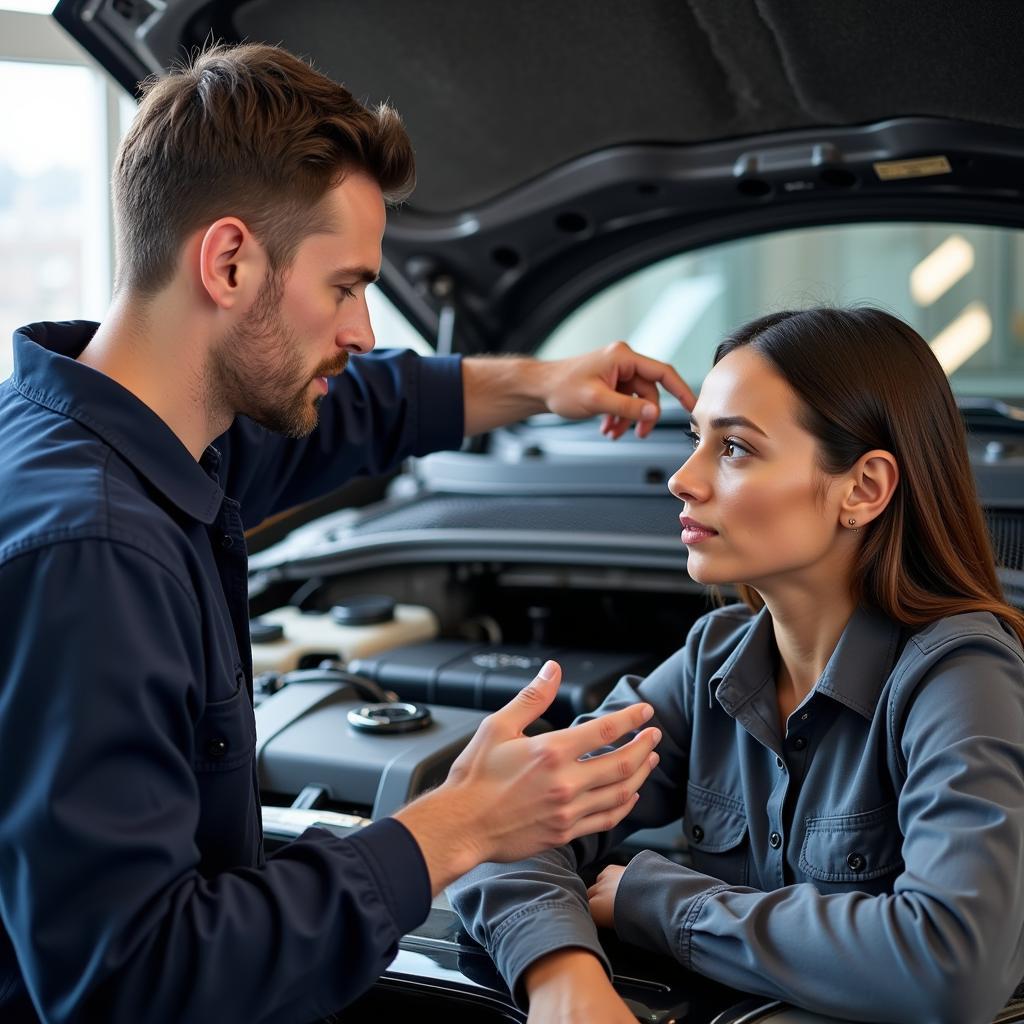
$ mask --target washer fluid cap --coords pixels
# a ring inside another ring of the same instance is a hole
[[[260,618],[250,619],[250,639],[252,643],[265,643],[277,641],[284,637],[284,629],[282,625],[264,620]]]
[[[393,598],[383,595],[367,595],[352,598],[331,608],[330,615],[336,624],[344,626],[365,626],[394,621],[396,603]]]

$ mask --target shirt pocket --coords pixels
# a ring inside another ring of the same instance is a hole
[[[254,711],[248,695],[244,674],[239,670],[236,675],[236,687],[234,693],[226,699],[207,703],[195,731],[194,770],[198,773],[218,773],[232,770],[250,762],[255,751],[256,733]]]
[[[684,826],[693,866],[698,871],[732,885],[746,885],[749,877],[749,844],[747,840],[747,816],[741,800],[729,794],[719,793],[688,781]]]
[[[903,869],[902,839],[897,820],[897,803],[891,802],[874,810],[862,812],[812,817],[807,818],[804,838],[799,859],[799,868],[812,880],[829,883],[851,883],[854,889],[874,880],[887,879]],[[887,888],[876,884],[871,889]]]

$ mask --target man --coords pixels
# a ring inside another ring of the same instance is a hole
[[[380,267],[386,203],[407,195],[414,175],[410,143],[393,110],[370,111],[301,61],[269,46],[208,50],[189,67],[151,86],[119,154],[114,177],[119,279],[104,323],[35,324],[15,334],[15,375],[0,387],[0,595],[7,622],[0,641],[0,907],[0,1016],[5,1021],[307,1021],[336,1010],[368,986],[394,955],[398,938],[425,918],[432,895],[479,862],[520,858],[621,821],[655,761],[656,730],[640,730],[650,709],[634,708],[579,729],[530,738],[522,732],[553,700],[559,668],[552,664],[508,706],[487,719],[442,786],[345,840],[314,827],[271,858],[263,855],[256,777],[243,531],[269,515],[327,492],[357,473],[380,473],[407,456],[458,445],[464,437],[546,408],[575,418],[604,412],[606,433],[618,437],[633,421],[647,434],[658,416],[658,381],[689,405],[693,395],[673,371],[618,344],[591,355],[543,365],[530,360],[421,359],[406,351],[369,355],[374,343],[364,293]],[[612,754],[581,761],[582,754],[636,732]]]

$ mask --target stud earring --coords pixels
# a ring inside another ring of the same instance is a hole
[[[848,521],[849,526],[854,528],[851,532],[860,532],[859,528],[856,528],[856,520],[851,517]]]

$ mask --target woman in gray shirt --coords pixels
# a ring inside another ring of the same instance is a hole
[[[693,412],[694,451],[668,484],[681,503],[689,576],[705,584],[738,583],[745,603],[719,608],[694,624],[682,649],[645,679],[623,678],[592,718],[641,700],[654,705],[661,757],[632,812],[617,828],[575,841],[527,862],[482,865],[454,885],[449,896],[469,930],[490,952],[531,1021],[634,1021],[611,985],[596,926],[613,927],[623,939],[676,957],[684,966],[737,988],[851,1019],[926,1024],[988,1022],[1024,973],[1024,659],[1024,618],[1002,595],[968,460],[963,424],[944,373],[923,338],[892,315],[866,308],[779,312],[748,324],[720,345]],[[607,866],[588,891],[577,872],[605,857],[628,833],[681,818],[690,845],[692,869],[645,851],[623,867]]]

